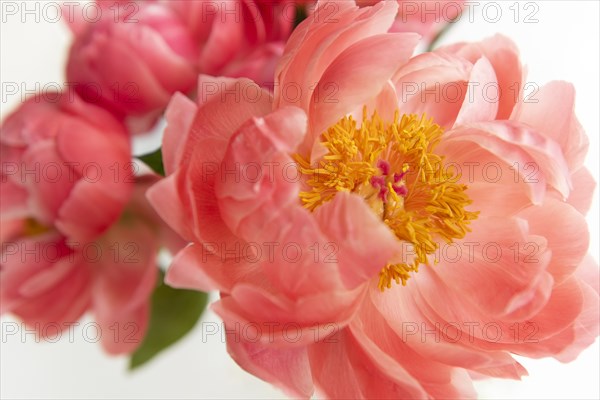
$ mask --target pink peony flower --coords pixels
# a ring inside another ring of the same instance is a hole
[[[156,272],[154,261],[157,239],[151,227],[141,219],[127,218],[127,222],[114,223],[123,218],[123,209],[131,201],[132,205],[145,200],[141,191],[131,200],[134,183],[130,159],[129,138],[123,126],[107,112],[68,94],[54,93],[31,98],[3,122],[0,144],[2,159],[2,207],[0,211],[2,238],[0,279],[1,292],[0,313],[12,312],[42,335],[51,336],[75,323],[83,312],[91,308],[103,332],[102,338],[104,346],[110,353],[130,352],[143,335],[147,320],[149,292],[153,289]]]
[[[41,335],[51,337],[75,324],[85,311],[91,311],[95,318],[104,348],[110,353],[130,353],[140,344],[148,322],[149,299],[157,277],[156,256],[159,245],[165,245],[174,250],[181,247],[180,239],[161,222],[145,199],[145,190],[159,178],[142,171],[131,162],[129,139],[124,127],[109,113],[70,94],[48,93],[30,99],[5,120],[0,138],[0,151],[2,158],[0,225],[2,247],[0,253],[0,314],[13,313]]]
[[[266,86],[272,86],[273,68],[282,51],[284,42],[290,34],[295,13],[294,3],[289,1],[236,0],[232,1],[105,1],[97,0],[99,17],[95,19],[83,18],[81,13],[74,13],[70,26],[75,36],[67,64],[67,80],[85,100],[101,105],[121,118],[126,118],[129,126],[134,132],[147,130],[164,110],[172,94],[177,91],[188,92],[193,88],[198,72],[216,75],[246,76]]]
[[[551,82],[538,91],[535,104],[522,92],[523,72],[514,44],[499,36],[474,44],[460,44],[410,58],[419,36],[409,33],[387,33],[398,12],[397,2],[382,2],[360,9],[351,1],[318,3],[323,10],[336,5],[335,24],[320,17],[318,8],[291,36],[276,70],[274,97],[249,80],[200,76],[197,103],[177,93],[167,109],[163,153],[167,177],[148,191],[149,199],[161,217],[191,243],[174,258],[166,280],[176,287],[221,291],[221,299],[212,306],[226,324],[228,351],[240,367],[296,396],[310,397],[315,386],[329,398],[462,398],[475,396],[471,379],[488,376],[518,379],[527,372],[510,354],[572,360],[598,336],[598,287],[598,266],[587,253],[588,233],[584,215],[590,204],[594,181],[582,165],[588,140],[574,115],[574,88],[566,82]],[[496,87],[498,97],[480,89]]]
[[[32,218],[8,220],[2,217],[2,228],[10,227],[10,234],[2,238],[1,301],[0,314],[10,312],[21,319],[42,337],[47,336],[52,337],[74,325],[86,311],[90,311],[95,319],[103,348],[110,354],[132,353],[140,344],[148,326],[151,293],[155,286],[158,271],[156,267],[156,254],[161,243],[176,243],[168,230],[163,229],[155,214],[151,212],[144,195],[147,187],[157,179],[149,177],[137,184],[131,201],[119,221],[112,225],[108,231],[90,242],[80,242],[68,239],[55,228],[43,226]]]
[[[109,113],[70,94],[64,93],[48,93],[29,99],[4,121],[0,138],[0,151],[2,155],[2,176],[1,183],[3,200],[0,212],[5,219],[29,217],[35,219],[36,223],[48,227],[55,226],[66,238],[82,241],[93,239],[110,227],[118,218],[131,195],[133,176],[129,139],[125,128]]]
[[[98,1],[99,17],[95,19],[84,19],[81,13],[75,13],[70,25],[75,36],[70,52],[67,65],[67,80],[85,100],[100,105],[121,118],[130,117],[128,122],[135,131],[148,128],[162,112],[172,94],[177,91],[186,92],[192,88],[196,79],[196,63],[198,51],[195,41],[189,30],[172,9],[158,2]]]
[[[201,1],[169,0],[164,2],[176,11],[191,31],[200,54],[197,62],[198,72],[211,75],[221,75],[235,77],[247,77],[266,87],[272,87],[274,66],[282,52],[285,41],[290,35],[295,16],[296,1],[288,0],[243,0],[225,1],[205,0]]]

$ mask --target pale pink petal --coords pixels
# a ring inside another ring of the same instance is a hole
[[[512,215],[531,203],[531,197],[540,203],[546,192],[545,180],[533,163],[528,165],[527,157],[518,153],[512,154],[513,160],[507,161],[483,148],[475,141],[450,140],[446,141],[444,137],[436,150],[447,157],[443,161],[443,167],[448,170],[454,170],[462,184],[467,186],[466,193],[473,202],[469,207],[470,210],[479,211],[482,215],[493,216],[501,216]],[[524,165],[526,168],[516,169],[517,165]],[[453,132],[449,131],[447,138]]]
[[[598,290],[597,286],[599,280],[597,263],[595,265],[595,275],[588,281],[579,280],[579,284],[583,294],[583,301],[581,314],[577,318],[573,326],[572,341],[569,345],[558,353],[555,358],[562,362],[570,362],[576,359],[579,354],[595,342],[599,333],[599,311],[600,313]]]
[[[600,282],[598,279],[599,270],[598,272],[598,264],[590,254],[587,254],[582,262],[575,272],[575,276],[582,281],[587,283],[596,293],[600,293]]]
[[[527,220],[530,233],[536,235],[543,236],[547,241],[548,248],[552,250],[552,255],[548,270],[553,276],[557,283],[568,277],[582,261],[588,249],[589,243],[589,231],[584,217],[576,210],[567,203],[559,200],[550,199],[539,206],[531,206],[518,213],[519,217]],[[540,253],[530,245],[530,248],[522,252],[522,257],[530,257]]]
[[[575,90],[571,83],[559,81],[553,81],[541,87],[541,88],[526,99],[519,103],[512,114],[510,119],[532,126],[541,133],[559,144],[571,171],[575,171],[581,167],[589,145],[589,141],[575,115]]]
[[[596,181],[589,170],[584,167],[582,167],[572,174],[571,178],[573,183],[573,189],[570,194],[567,202],[577,209],[577,210],[585,216],[591,207],[592,201],[594,194],[594,190],[596,186]]]
[[[310,367],[306,349],[302,347],[294,348],[279,349],[269,345],[264,345],[249,341],[244,338],[237,337],[227,341],[227,349],[231,357],[246,371],[268,382],[281,388],[287,393],[295,397],[310,398],[314,392]]]
[[[420,115],[424,113],[436,123],[445,128],[450,128],[454,123],[463,103],[467,97],[469,91],[467,86],[472,68],[471,64],[462,59],[448,54],[425,53],[412,58],[395,73],[393,79],[398,95],[398,103],[401,113]]]
[[[500,120],[504,119],[508,119],[515,106],[519,99],[522,89],[524,70],[519,59],[519,53],[515,44],[508,38],[502,35],[497,34],[478,43],[461,43],[443,47],[436,49],[436,53],[452,54],[456,56],[462,57],[474,64],[482,57],[488,58],[496,74],[500,96],[498,102],[498,111],[496,119]],[[483,85],[489,82],[482,82],[482,86],[478,86],[477,90],[481,90]]]
[[[394,115],[398,108],[397,102],[398,96],[396,89],[392,81],[390,80],[385,84],[380,92],[376,96],[365,103],[367,110],[377,110],[378,115],[385,121],[393,121]],[[361,111],[353,113],[354,118],[358,120],[362,119],[362,110],[358,110]]]
[[[444,140],[446,145],[452,141],[472,141],[497,156],[516,169],[523,175],[528,177],[527,172],[533,167],[535,174],[530,180],[532,189],[543,184],[542,178],[560,192],[564,198],[567,198],[572,187],[569,171],[559,146],[554,141],[547,138],[538,132],[522,125],[503,121],[492,121],[494,122],[476,123],[463,126],[448,132]],[[539,202],[542,197],[538,195],[531,199],[535,202]]]
[[[498,111],[498,102],[493,100],[495,95],[493,91],[488,91],[488,87],[497,83],[495,72],[491,64],[487,58],[483,57],[474,64],[469,77],[469,84],[476,89],[469,90],[464,99],[460,110],[456,118],[455,125],[467,124],[473,122],[491,121],[494,120]]]
[[[521,324],[520,337],[525,340],[510,342],[503,345],[506,349],[519,354],[535,358],[552,356],[562,352],[573,354],[574,350],[579,347],[577,353],[582,349],[576,341],[574,326],[578,326],[578,318],[583,317],[582,322],[587,324],[592,321],[589,314],[581,315],[592,305],[586,303],[588,296],[592,290],[588,292],[578,283],[577,279],[570,278],[554,287],[551,297],[545,307],[535,316],[529,319],[525,324]],[[510,329],[510,325],[508,325],[502,329]],[[584,340],[590,345],[592,341]],[[596,326],[598,319],[596,310]],[[512,334],[517,331],[513,328]]]

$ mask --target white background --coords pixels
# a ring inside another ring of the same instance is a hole
[[[16,321],[8,317],[2,318],[1,369],[1,398],[281,398],[282,394],[268,385],[242,371],[228,356],[220,336],[205,334],[219,322],[212,312],[206,312],[202,323],[187,337],[148,365],[133,373],[127,371],[127,359],[120,357],[109,357],[102,353],[99,345],[86,340],[82,326],[90,320],[83,320],[70,341],[66,333],[58,343],[36,343],[33,336],[5,336],[5,329]],[[472,23],[466,17],[445,37],[442,43],[467,40],[476,41],[500,31],[514,40],[519,46],[523,60],[529,67],[529,82],[544,83],[550,80],[561,79],[572,82],[577,90],[577,113],[590,138],[591,144],[587,164],[598,180],[599,86],[599,3],[595,1],[536,1],[533,7],[523,0],[518,6],[521,12],[515,22],[514,1],[496,1],[501,13],[498,22],[492,23],[496,16],[493,4],[486,15],[483,11],[483,3],[474,9]],[[63,70],[71,35],[61,22],[53,23],[31,15],[19,14],[15,16],[2,15],[0,69],[3,85],[8,82],[23,83],[28,90],[64,82]],[[493,380],[476,383],[482,398],[499,399],[516,398],[599,398],[599,347],[597,341],[573,363],[562,364],[551,359],[533,360],[518,358],[531,374],[520,382]],[[598,191],[588,218],[592,237],[591,251],[598,261]],[[22,94],[7,96],[2,88],[2,119],[20,103]],[[534,23],[524,23],[525,16],[536,10]],[[28,7],[33,8],[33,2],[28,1]],[[87,330],[88,334],[93,337],[93,330]]]

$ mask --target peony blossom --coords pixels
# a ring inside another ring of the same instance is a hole
[[[135,131],[148,128],[160,114],[174,91],[187,91],[191,89],[196,79],[195,63],[198,56],[198,51],[191,33],[173,10],[166,6],[155,2],[127,2],[97,1],[99,18],[95,19],[83,18],[82,13],[76,13],[69,22],[75,38],[69,53],[66,72],[68,81],[85,100],[99,105],[121,118],[131,117],[127,121]]]
[[[277,66],[273,96],[249,80],[200,76],[196,103],[177,93],[167,109],[163,153],[167,177],[148,191],[149,199],[162,218],[191,243],[176,256],[167,273],[167,282],[177,287],[220,291],[222,297],[212,306],[226,324],[228,352],[242,368],[295,396],[310,397],[315,389],[332,398],[474,398],[472,379],[486,377],[518,379],[528,372],[510,354],[571,361],[598,336],[598,273],[597,263],[587,253],[589,238],[585,218],[595,183],[582,163],[587,150],[587,139],[574,114],[574,88],[566,82],[551,82],[540,89],[534,102],[522,92],[524,72],[515,45],[500,35],[478,43],[463,43],[411,58],[419,37],[411,33],[387,33],[399,10],[397,2],[382,2],[360,9],[351,1],[318,3],[322,10],[336,6],[335,24],[319,17],[319,8],[294,31]],[[479,90],[490,85],[497,93]]]
[[[83,241],[93,239],[111,226],[118,218],[131,195],[133,179],[129,140],[125,127],[109,113],[102,109],[68,93],[47,93],[29,99],[3,121],[0,140],[2,159],[2,178],[1,182],[3,201],[0,211],[4,219],[31,217],[39,224],[46,227],[55,226],[67,238]]]
[[[2,157],[2,207],[0,211],[1,236],[0,313],[13,313],[42,336],[54,337],[62,330],[67,330],[88,310],[92,312],[99,327],[103,347],[110,353],[129,353],[138,346],[147,326],[150,294],[154,288],[157,272],[155,256],[160,243],[178,244],[162,225],[145,200],[144,190],[158,178],[146,177],[135,178],[131,162],[128,136],[123,126],[106,111],[67,94],[49,93],[30,99],[6,119],[2,127],[0,150]]]
[[[149,183],[136,184],[135,194],[122,216],[111,228],[93,241],[81,242],[67,239],[55,228],[41,226],[31,218],[12,220],[1,219],[3,229],[10,226],[9,234],[3,238],[1,281],[1,313],[12,313],[43,337],[51,337],[75,324],[85,312],[90,312],[96,321],[102,346],[109,354],[127,354],[135,350],[140,344],[148,326],[151,294],[155,286],[158,273],[156,265],[156,254],[162,239],[166,239],[160,224],[154,215],[147,212],[148,208],[144,193]]]
[[[81,14],[75,13],[70,24],[75,37],[69,56],[67,67],[67,80],[85,100],[100,105],[126,121],[130,129],[135,132],[147,130],[164,110],[172,94],[177,91],[188,92],[193,88],[198,72],[238,77],[244,76],[255,80],[266,86],[272,85],[273,68],[283,49],[283,42],[290,34],[295,13],[294,2],[237,1],[98,1],[96,8],[99,14],[97,19],[83,18]]]
[[[285,41],[290,35],[295,16],[296,1],[286,0],[246,0],[222,1],[206,0],[200,1],[168,0],[164,3],[175,10],[191,32],[199,52],[199,56],[197,60],[198,72],[213,75],[222,75],[238,77],[247,77],[265,86],[272,85],[273,67],[275,62],[281,54]],[[266,71],[257,70],[254,66],[259,59]],[[268,76],[269,81],[262,81],[262,78]],[[229,74],[233,71],[237,72],[236,76]],[[274,64],[269,68],[269,63]]]

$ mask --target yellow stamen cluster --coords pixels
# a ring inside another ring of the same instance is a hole
[[[300,193],[300,199],[304,206],[311,211],[331,199],[340,191],[352,192],[361,195],[374,211],[399,239],[412,244],[415,255],[414,260],[408,263],[391,263],[383,267],[379,276],[379,289],[391,288],[391,282],[406,284],[411,272],[417,272],[420,264],[428,264],[428,257],[438,249],[440,239],[450,243],[454,239],[463,238],[469,230],[468,223],[477,217],[478,213],[464,210],[471,202],[465,191],[467,186],[457,183],[459,177],[453,168],[444,168],[443,157],[433,152],[443,133],[443,129],[425,116],[395,114],[393,123],[385,123],[376,112],[369,118],[365,108],[360,126],[352,116],[345,117],[322,134],[322,144],[327,150],[327,154],[314,163],[298,154],[294,155],[308,187]]]

